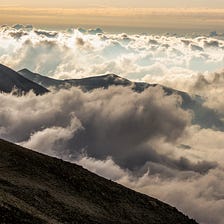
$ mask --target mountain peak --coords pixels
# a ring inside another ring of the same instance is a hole
[[[104,76],[114,78],[119,78],[123,79],[123,78],[115,74],[111,73],[112,74],[107,74]]]
[[[33,73],[29,70],[30,69],[24,68],[20,70],[19,69],[18,73],[23,72]]]

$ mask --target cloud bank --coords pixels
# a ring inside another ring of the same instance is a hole
[[[104,33],[100,28],[86,30],[82,28],[75,29],[71,29],[64,31],[51,31],[35,29],[30,25],[22,25],[18,24],[11,27],[4,25],[0,28],[0,62],[16,70],[27,68],[34,72],[51,77],[61,79],[86,77],[109,73],[113,73],[132,80],[143,81],[153,83],[157,83],[194,94],[199,94],[206,97],[214,94],[202,87],[206,85],[207,79],[209,81],[221,79],[222,70],[224,65],[224,42],[223,35],[214,31],[206,36],[188,36],[186,37],[174,35],[157,35],[143,34],[139,35],[117,34]],[[214,86],[210,85],[210,90],[214,91]],[[217,71],[215,77],[214,76],[214,71]]]
[[[36,96],[32,93],[18,97],[11,94],[0,94],[0,137],[17,143],[49,155],[80,164],[90,170],[127,186],[165,201],[175,206],[201,223],[208,224],[223,224],[224,194],[224,165],[223,161],[224,133],[215,129],[204,129],[191,123],[192,116],[190,112],[180,109],[181,99],[175,95],[167,96],[160,87],[153,87],[141,93],[133,92],[130,88],[118,87],[111,87],[107,90],[99,89],[84,93],[79,88],[74,88],[48,93],[42,96]],[[55,78],[76,78],[109,73],[113,73],[134,80],[158,83],[203,96],[204,105],[217,111],[220,117],[224,116],[223,92],[224,77],[222,69],[223,61],[224,42],[221,35],[214,32],[209,36],[187,37],[181,37],[168,35],[147,35],[107,34],[100,29],[71,29],[63,32],[55,31],[38,30],[29,25],[15,25],[14,27],[2,26],[0,30],[0,62],[18,70],[24,68]]]
[[[77,163],[101,175],[144,193],[154,196],[175,206],[184,212],[195,218],[202,223],[209,223],[222,224],[222,212],[224,204],[223,191],[223,157],[224,133],[209,129],[202,129],[198,126],[191,126],[191,115],[180,108],[181,99],[174,95],[166,96],[160,87],[152,87],[141,93],[137,93],[126,87],[111,87],[107,90],[99,89],[85,93],[77,88],[48,93],[42,96],[36,96],[32,93],[19,97],[9,94],[0,94],[1,107],[0,112],[0,134],[1,138],[7,139],[46,154]]]
[[[197,36],[179,37],[176,35],[157,35],[143,34],[139,35],[117,34],[104,33],[101,28],[85,30],[81,28],[62,31],[55,31],[39,30],[34,28],[30,25],[22,25],[18,24],[11,27],[5,25],[0,28],[0,62],[16,70],[27,68],[33,71],[50,77],[63,79],[70,78],[78,78],[109,73],[113,73],[132,80],[143,81],[153,83],[157,83],[194,94],[199,94],[205,97],[209,97],[210,101],[214,103],[211,96],[216,97],[221,92],[215,93],[213,86],[202,91],[204,86],[214,78],[214,71],[221,74],[224,64],[224,44],[223,35],[214,31],[207,36]],[[221,79],[221,75],[217,75],[215,79]]]
[[[209,36],[183,37],[164,35],[152,35],[144,34],[140,35],[112,34],[105,33],[100,29],[84,30],[86,29],[70,29],[66,31],[54,31],[38,30],[30,26],[16,25],[12,27],[2,26],[0,30],[0,61],[4,64],[17,70],[23,68],[27,68],[35,72],[45,75],[57,78],[76,78],[96,75],[108,73],[114,73],[131,79],[146,80],[163,83],[165,80],[180,80],[184,77],[189,78],[196,76],[200,72],[211,72],[222,68],[224,64],[223,57],[224,43],[222,34],[214,32]]]

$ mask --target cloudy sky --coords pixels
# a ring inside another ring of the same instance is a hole
[[[213,8],[217,8],[224,7],[224,4],[222,0],[215,0],[211,2],[212,1],[206,0],[196,0],[198,1],[192,0],[185,1],[181,0],[175,0],[169,1],[165,0],[149,1],[141,0],[137,1],[133,0],[128,1],[112,0],[85,0],[81,1],[65,0],[63,2],[58,0],[41,0],[37,1],[17,0],[6,0],[8,1],[3,0],[2,3],[4,5],[29,6],[30,7],[60,7],[64,8],[71,7],[96,7],[94,6],[101,7],[129,7],[162,7],[160,8],[169,7],[176,7],[174,8],[181,7],[189,7],[193,8],[194,7]]]
[[[176,32],[184,30],[190,32],[202,32],[216,30],[220,31],[223,30],[224,18],[224,2],[221,0],[207,1],[209,0],[186,1],[178,0],[168,1],[164,0],[152,1],[120,1],[116,0],[110,1],[94,0],[75,1],[69,0],[61,1],[45,0],[37,1],[15,0],[4,1],[2,0],[0,8],[0,22],[11,25],[17,23],[27,23],[28,21],[34,25],[44,28],[50,28],[54,27],[59,29],[67,27],[81,26],[88,27],[98,26],[111,31],[120,31],[122,30],[128,32],[151,31]]]

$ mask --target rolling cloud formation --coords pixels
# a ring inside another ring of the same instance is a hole
[[[152,87],[140,93],[135,92],[129,87],[111,87],[107,89],[97,89],[90,92],[84,92],[78,88],[73,88],[50,92],[39,97],[32,93],[18,97],[12,94],[0,94],[0,137],[52,156],[80,164],[92,171],[139,191],[158,198],[175,206],[201,223],[211,224],[223,224],[224,194],[224,165],[223,160],[224,132],[214,129],[204,129],[197,125],[192,125],[192,112],[181,109],[181,97],[174,95],[167,96],[160,87]],[[0,34],[0,62],[16,69],[27,68],[54,78],[76,78],[104,74],[108,72],[136,80],[142,80],[159,83],[200,95],[204,97],[204,105],[217,111],[222,118],[224,114],[223,91],[224,76],[222,71],[224,42],[220,36],[197,37],[155,36],[148,35],[104,34],[102,30],[70,30],[63,32],[37,30],[30,26],[17,25],[13,28],[5,26],[1,27]]]

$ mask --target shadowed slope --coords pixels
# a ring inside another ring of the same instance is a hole
[[[71,86],[79,87],[84,91],[88,91],[93,90],[99,88],[107,88],[112,85],[123,86],[128,86],[132,85],[132,82],[126,79],[120,77],[114,74],[103,75],[101,76],[90,77],[79,79],[73,79],[59,80],[44,76],[37,73],[32,72],[27,69],[23,69],[17,72],[19,73],[19,74],[32,81],[42,85],[46,88],[54,87],[55,89],[66,88],[73,87]]]
[[[19,91],[20,95],[22,93],[26,93],[32,90],[33,90],[34,93],[38,95],[45,93],[49,91],[45,88],[34,82],[33,81],[26,78],[21,75],[13,70],[1,64],[0,65],[0,92],[9,93],[15,88]]]
[[[2,223],[77,223],[81,224],[98,223],[106,224],[112,223],[117,224],[121,223],[132,224],[136,224],[140,223],[145,224],[196,224],[196,222],[183,215],[174,208],[166,204],[145,195],[141,194],[98,176],[86,170],[79,166],[57,159],[46,156],[4,141],[0,139],[0,211]]]

